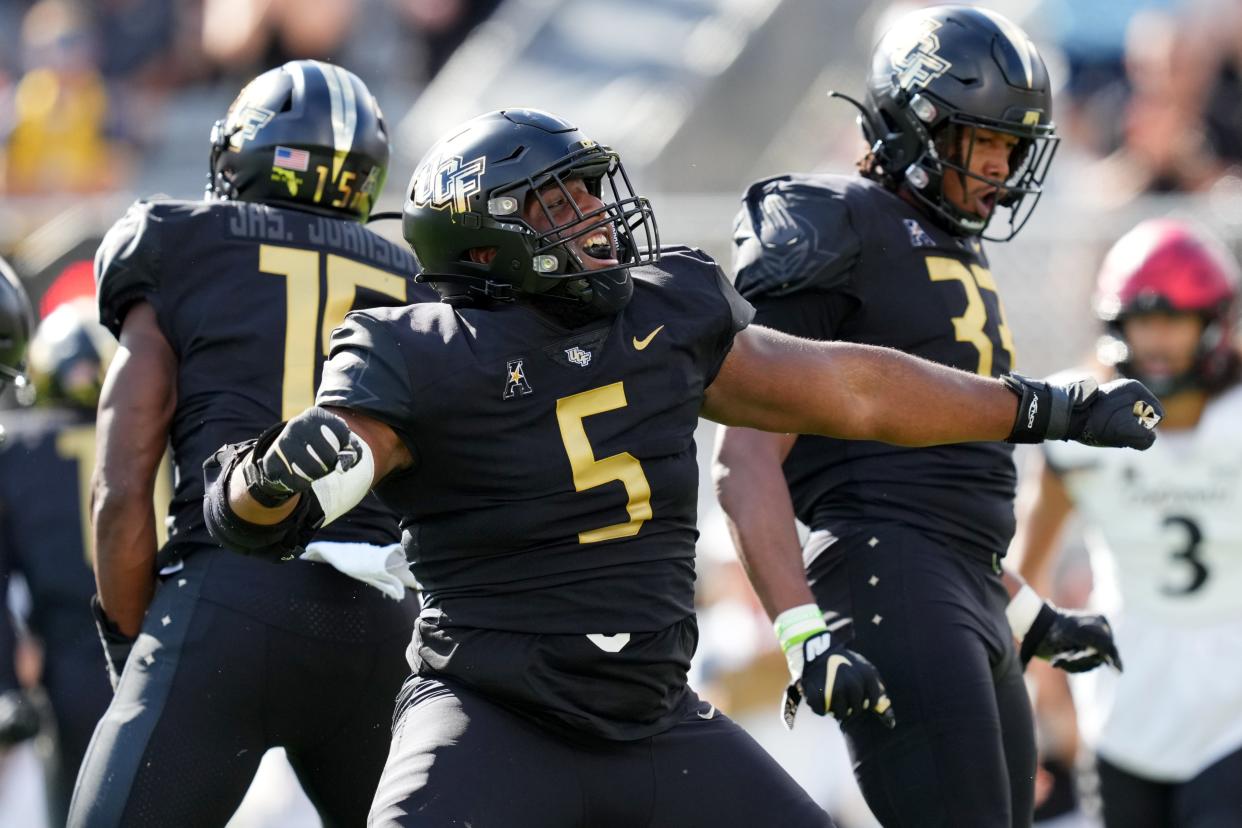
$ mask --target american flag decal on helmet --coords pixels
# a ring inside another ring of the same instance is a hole
[[[273,166],[298,171],[307,171],[310,157],[308,150],[295,149],[281,146],[277,146],[274,151]]]

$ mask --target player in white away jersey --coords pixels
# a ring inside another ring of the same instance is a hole
[[[1060,528],[1073,510],[1082,517],[1095,581],[1092,603],[1111,618],[1126,672],[1098,671],[1073,682],[1082,739],[1097,753],[1106,828],[1242,826],[1242,390],[1234,333],[1239,274],[1237,263],[1218,243],[1175,221],[1159,220],[1142,223],[1114,244],[1100,271],[1096,309],[1108,330],[1101,346],[1102,371],[1138,378],[1159,396],[1166,409],[1159,444],[1144,454],[1061,443],[1046,443],[1017,544],[1022,574],[1038,583],[1052,555]]]

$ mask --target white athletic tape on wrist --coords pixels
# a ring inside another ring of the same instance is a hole
[[[314,482],[312,488],[324,514],[323,525],[327,525],[350,510],[362,500],[371,489],[374,473],[374,460],[370,448],[364,440],[359,439],[350,442],[359,450],[358,461],[345,472],[339,466],[327,475]]]
[[[1022,641],[1044,605],[1043,599],[1028,585],[1024,585],[1010,601],[1006,609],[1006,616],[1014,636],[1018,642]]]
[[[793,680],[797,681],[801,676],[804,659],[804,642],[811,637],[828,631],[823,612],[814,603],[797,606],[784,611],[778,615],[774,622],[774,628]]]

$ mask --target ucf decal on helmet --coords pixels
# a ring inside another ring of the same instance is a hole
[[[298,60],[261,74],[245,87],[224,116],[212,127],[208,197],[274,204],[363,221],[367,218],[386,177],[389,155],[388,133],[380,108],[364,83],[354,74],[338,66],[312,60]]]
[[[861,104],[839,93],[830,93],[854,103],[863,113],[859,121],[876,163],[876,171],[889,185],[906,187],[916,200],[945,224],[965,234],[984,235],[993,214],[983,218],[963,212],[945,198],[940,185],[948,172],[982,181],[998,188],[998,205],[1008,209],[1008,227],[988,239],[1002,241],[1012,238],[1027,221],[1040,195],[1058,140],[1052,120],[1052,92],[1045,64],[1029,38],[1015,24],[991,10],[964,6],[939,6],[905,15],[881,40],[873,53],[865,97]],[[975,127],[1012,135],[1019,139],[1011,154],[1008,179],[1000,182],[969,171]],[[964,151],[959,150],[962,135],[971,137]]]
[[[649,200],[636,195],[617,153],[588,139],[574,126],[549,113],[524,108],[490,112],[465,123],[428,152],[413,175],[403,210],[403,231],[423,269],[420,280],[429,282],[450,301],[510,301],[523,296],[547,296],[575,302],[599,314],[612,314],[624,307],[633,291],[628,269],[658,260],[660,239]],[[615,242],[617,266],[590,270],[568,242],[589,238],[603,231]],[[532,198],[551,222],[553,193],[575,206],[570,221],[538,231],[522,217]],[[582,213],[565,187],[567,180],[579,179],[603,205],[593,212]],[[491,247],[496,253],[486,262],[473,261],[469,250]]]

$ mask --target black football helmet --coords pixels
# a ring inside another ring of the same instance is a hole
[[[388,131],[378,105],[364,83],[354,74],[338,66],[312,60],[298,60],[266,72],[253,79],[232,103],[225,117],[212,127],[208,197],[275,204],[361,221],[366,220],[384,184],[389,157]]]
[[[39,323],[29,347],[29,366],[38,402],[55,405],[64,405],[93,410],[97,405],[107,368],[117,346],[113,337],[99,322],[95,303],[88,298],[79,298],[59,305]]]
[[[28,297],[17,276],[4,260],[0,258],[0,390],[4,390],[10,382],[21,388],[27,384],[25,373],[25,356],[33,328],[33,314]]]
[[[884,35],[873,54],[865,97],[860,124],[883,179],[897,186],[905,185],[916,200],[951,229],[970,235],[983,235],[995,211],[984,219],[958,209],[944,197],[941,186],[946,170],[998,187],[998,206],[1009,209],[1009,230],[986,238],[1002,242],[1015,236],[1033,212],[1058,143],[1052,119],[1052,90],[1044,61],[1025,33],[1002,15],[984,8],[965,6],[938,6],[909,13]],[[974,133],[964,154],[959,152],[960,135],[975,127],[1013,135],[1020,139],[1011,154],[1008,179],[1002,182],[969,172]]]
[[[427,153],[411,179],[403,213],[403,231],[423,270],[420,280],[431,283],[448,301],[505,301],[540,296],[569,300],[599,315],[614,314],[627,304],[633,289],[629,268],[659,260],[659,236],[649,200],[636,195],[617,152],[584,136],[576,127],[554,115],[533,109],[511,109],[486,113],[454,129]],[[576,219],[539,232],[522,217],[529,198],[535,198],[550,221],[549,188],[557,188],[574,210]],[[618,266],[589,270],[566,242],[590,237],[603,230],[611,238]],[[566,189],[566,182],[578,178],[604,206],[584,215]],[[492,247],[496,253],[487,264],[471,261],[469,250]]]

